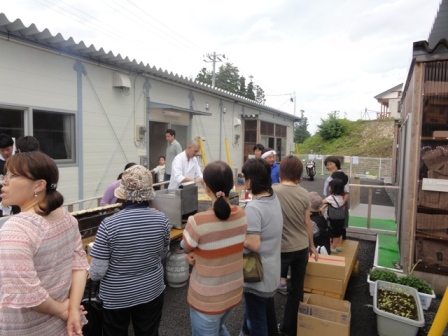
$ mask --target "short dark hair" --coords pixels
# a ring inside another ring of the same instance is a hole
[[[59,178],[59,171],[55,161],[45,154],[39,151],[34,151],[30,152],[24,152],[12,156],[6,161],[5,168],[8,172],[22,176],[31,180],[39,180],[41,179],[46,181],[46,196],[43,203],[38,205],[36,212],[38,215],[45,216],[49,214],[56,209],[62,206],[64,199],[62,195],[56,189]]]
[[[38,151],[40,148],[39,142],[35,137],[31,136],[23,136],[18,139],[16,143],[16,149],[21,152],[25,152]]]
[[[337,172],[333,172],[331,176],[332,179],[340,179],[344,183],[344,187],[348,182],[348,177],[344,172],[340,171],[335,171]]]
[[[324,161],[324,165],[326,166],[328,162],[331,162],[335,164],[339,171],[340,168],[341,170],[341,164],[339,158],[338,158],[335,156],[329,156],[327,157],[326,157]]]
[[[265,147],[260,143],[256,144],[253,148],[254,153],[256,149],[257,151],[257,149],[261,151],[263,151]]]
[[[248,159],[244,164],[242,168],[242,172],[246,180],[250,180],[252,194],[256,195],[265,192],[273,193],[272,186],[271,172],[271,168],[269,164],[265,160],[258,158],[254,158],[252,159]]]
[[[130,162],[126,164],[123,171],[124,171],[133,166],[137,164],[133,162]],[[117,180],[120,180],[122,177],[123,172],[122,172],[118,175]]]
[[[220,191],[224,193],[226,197],[229,197],[229,194],[234,185],[233,174],[232,170],[228,164],[222,161],[215,161],[208,164],[205,168],[203,174],[203,178],[204,182],[209,189],[215,194]],[[219,197],[214,203],[213,209],[217,217],[222,220],[226,220],[230,217],[231,209],[229,204],[224,197]]]
[[[166,160],[165,156],[159,156],[158,160],[160,160],[162,157],[165,161]]]
[[[14,141],[13,141],[12,137],[4,133],[1,133],[0,136],[0,149],[6,148],[14,145]]]
[[[329,184],[330,191],[332,194],[339,195],[343,195],[344,193],[344,184],[342,180],[337,178],[333,179],[332,179]]]
[[[303,170],[303,164],[297,156],[293,155],[288,155],[281,160],[279,174],[281,181],[286,180],[291,181],[297,183],[300,181]]]
[[[174,136],[175,138],[176,134],[175,130],[171,129],[167,129],[165,133],[167,134],[168,133],[172,136]]]

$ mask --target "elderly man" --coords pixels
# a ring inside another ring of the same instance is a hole
[[[186,149],[175,157],[172,163],[171,177],[168,189],[174,189],[178,188],[181,183],[194,181],[192,182],[198,183],[202,182],[202,172],[197,161],[196,156],[199,151],[199,144],[196,139],[189,142],[189,143]]]
[[[279,170],[280,166],[275,162],[276,156],[276,152],[271,148],[266,148],[261,156],[261,158],[265,160],[271,167],[271,174],[272,184],[280,182],[279,177]]]

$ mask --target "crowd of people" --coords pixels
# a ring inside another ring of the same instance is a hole
[[[116,180],[107,187],[101,204],[122,203],[122,210],[104,219],[100,224],[90,255],[92,259],[89,266],[83,247],[76,219],[62,207],[63,197],[58,191],[59,171],[54,161],[39,150],[38,141],[32,136],[17,140],[16,153],[8,136],[0,134],[0,162],[4,167],[0,178],[2,207],[16,206],[19,210],[0,228],[0,335],[82,335],[82,329],[89,317],[81,304],[87,277],[100,282],[99,297],[102,301],[102,335],[127,335],[131,320],[135,335],[157,335],[162,315],[165,288],[163,259],[170,245],[170,225],[166,215],[150,207],[155,196],[152,174],[156,174],[158,180],[169,181],[169,189],[187,182],[201,184],[212,201],[212,208],[189,217],[181,241],[191,272],[186,303],[190,308],[192,335],[229,335],[224,323],[231,311],[244,300],[244,316],[241,321],[241,336],[296,335],[298,308],[304,296],[304,282],[309,257],[319,260],[319,253],[334,254],[340,252],[348,217],[348,177],[340,169],[341,164],[337,157],[327,157],[325,164],[331,174],[327,180],[322,199],[315,191],[310,193],[299,185],[304,165],[296,155],[286,155],[278,165],[276,151],[258,144],[254,147],[254,158],[248,158],[242,168],[242,182],[253,198],[244,208],[230,204],[229,195],[234,186],[233,172],[227,163],[218,160],[210,163],[201,171],[196,156],[200,147],[196,140],[191,140],[183,151],[175,136],[175,130],[166,130],[167,155],[159,157],[159,165],[151,170],[132,162],[127,164]],[[263,278],[257,282],[245,282],[243,274],[243,254],[253,251],[259,255],[263,268]],[[274,297],[279,292],[287,295],[282,324],[277,324]]]

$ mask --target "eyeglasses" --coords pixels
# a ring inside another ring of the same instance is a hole
[[[5,175],[0,175],[0,183],[7,182],[9,182],[12,178],[19,177],[19,175],[11,174],[12,173],[8,173]]]

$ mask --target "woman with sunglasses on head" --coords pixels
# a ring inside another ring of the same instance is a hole
[[[247,204],[245,211],[247,218],[247,232],[244,244],[245,252],[255,251],[260,255],[263,268],[263,281],[244,284],[245,312],[244,321],[240,336],[270,336],[278,334],[274,298],[277,291],[281,261],[280,256],[283,221],[281,205],[271,186],[271,166],[263,159],[249,159],[244,164],[242,169],[245,179],[245,187],[252,192],[252,201]]]
[[[83,313],[80,309],[80,304],[85,287],[88,265],[76,219],[62,208],[63,196],[56,190],[59,177],[58,168],[52,159],[43,153],[36,151],[16,154],[8,159],[5,166],[7,173],[2,179],[2,191],[0,195],[5,205],[19,205],[22,211],[8,220],[0,230],[0,335],[82,335]]]

